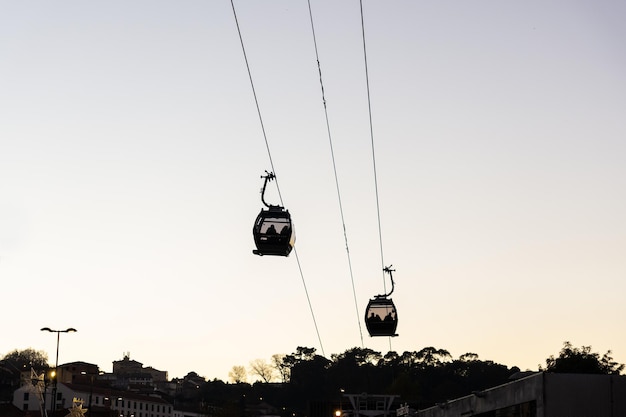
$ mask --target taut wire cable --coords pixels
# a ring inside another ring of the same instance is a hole
[[[325,95],[322,74],[317,45],[314,23],[311,7],[311,2],[308,0],[308,6],[313,40],[319,76],[323,104],[328,137],[334,174],[336,188],[340,213],[346,250],[353,295],[362,348],[364,346],[363,335],[356,293],[352,266],[348,243],[345,220],[344,215],[339,184],[334,152],[331,132]]]
[[[384,269],[385,267],[383,251],[383,244],[381,222],[379,198],[375,152],[374,139],[371,104],[371,99],[369,79],[366,42],[363,9],[363,1],[360,0],[360,12],[362,33],[362,37],[364,61],[366,84],[370,133],[373,166],[377,213],[379,238],[380,248],[381,268],[383,279],[384,292],[387,293]],[[391,337],[389,337],[389,345],[391,351]]]
[[[381,264],[381,269],[383,277],[384,289],[386,294],[386,285],[384,277],[384,269],[385,265],[384,261],[380,211],[379,196],[377,180],[377,174],[375,153],[374,138],[371,104],[371,98],[369,82],[369,78],[367,57],[365,32],[362,0],[360,0],[361,25],[362,29],[362,37],[364,60],[368,108],[369,121],[371,144],[374,179],[375,190],[379,237]]]
[[[260,123],[272,171],[275,175],[276,172],[274,166],[266,133],[264,126],[259,104],[250,68],[249,62],[246,55],[245,48],[234,4],[234,0],[231,0],[231,5],[237,29],[248,74]],[[318,339],[322,356],[325,356],[324,350],[317,323],[312,305],[297,252],[296,248],[294,246],[294,250],[301,278],[314,325]],[[284,205],[277,177],[275,177],[279,198],[282,206],[284,207]]]

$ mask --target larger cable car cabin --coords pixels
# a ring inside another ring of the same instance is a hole
[[[265,180],[262,191],[262,201],[268,209],[262,209],[255,221],[253,228],[253,234],[256,247],[253,251],[254,254],[259,255],[288,256],[292,249],[295,243],[295,232],[290,213],[281,206],[267,204],[264,199],[264,194],[268,180],[275,178],[273,173],[266,173]]]
[[[398,321],[396,309],[392,299],[382,296],[376,296],[375,298],[370,300],[367,307],[365,320],[367,329],[371,337],[372,336],[397,336],[396,332]]]
[[[371,337],[380,336],[397,336],[396,332],[398,321],[397,311],[392,299],[388,298],[394,290],[394,283],[390,267],[385,267],[384,271],[390,274],[392,285],[392,290],[387,294],[374,296],[374,298],[369,300],[365,315],[365,322],[368,331]]]

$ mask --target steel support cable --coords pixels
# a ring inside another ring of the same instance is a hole
[[[231,5],[242,50],[250,82],[257,111],[270,163],[272,172],[276,173],[273,162],[270,149],[269,144],[264,126],[259,104],[246,52],[240,27],[237,16],[236,10],[234,4],[234,0],[231,0]],[[325,356],[324,350],[317,323],[312,305],[297,252],[296,248],[294,246],[294,251],[299,271],[304,288],[307,300],[318,339],[322,355]],[[283,200],[277,177],[275,179],[279,197],[282,206],[284,206]]]
[[[369,121],[371,144],[373,168],[376,202],[378,226],[379,242],[380,248],[381,268],[383,279],[383,284],[385,293],[387,292],[386,287],[385,275],[384,270],[385,266],[384,259],[382,234],[380,210],[376,163],[375,153],[374,138],[371,104],[371,98],[369,82],[369,77],[367,55],[364,20],[363,9],[363,1],[360,0],[360,11],[362,34],[362,38],[364,61],[366,84],[368,108]],[[389,337],[389,345],[391,351],[391,337]]]
[[[384,277],[384,272],[383,270],[385,266],[384,262],[381,223],[379,198],[375,152],[373,126],[371,104],[367,55],[366,46],[365,32],[362,0],[360,0],[360,6],[363,50],[365,71],[366,84],[368,108],[369,122],[372,156],[374,179],[378,226],[379,240],[380,246],[381,268],[383,272],[383,280],[385,292],[386,294],[386,285]]]
[[[236,25],[242,50],[243,55],[246,66],[247,71],[258,115],[263,136],[265,143],[271,167],[271,172],[276,173],[273,162],[268,141],[258,100],[256,93],[248,59],[247,56],[235,8],[233,0],[231,0],[231,4]],[[276,177],[275,179],[277,186],[279,197],[282,204],[282,196],[280,192],[280,188],[278,184],[278,180]]]
[[[308,0],[308,6],[313,40],[321,90],[322,99],[324,110],[328,138],[329,142],[334,175],[337,195],[343,231],[345,245],[354,301],[361,342],[361,346],[364,347],[363,335],[357,299],[351,259],[349,249],[346,227],[339,184],[333,145],[328,113],[321,68],[318,51],[313,17],[312,13],[310,0]]]
[[[311,314],[314,325],[320,346],[321,353],[325,358],[325,354],[323,346],[315,316],[312,305],[307,288],[302,270],[301,265],[297,251],[297,250],[294,246],[293,250],[296,257],[298,267],[304,289]]]

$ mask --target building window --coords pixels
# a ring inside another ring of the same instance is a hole
[[[29,392],[24,392],[23,399],[25,402],[29,400]]]

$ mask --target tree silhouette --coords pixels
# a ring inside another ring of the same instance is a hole
[[[6,402],[12,400],[13,391],[19,387],[21,383],[21,372],[28,372],[32,369],[39,373],[48,369],[47,356],[46,352],[34,350],[31,347],[23,350],[15,350],[5,355],[0,361],[0,402]]]
[[[450,354],[447,350],[443,349],[437,349],[433,347],[427,347],[417,352],[417,357],[424,365],[429,366],[434,366],[441,365],[444,361],[449,360],[452,358]]]
[[[13,368],[30,370],[31,367],[37,371],[42,371],[49,368],[47,354],[43,351],[38,351],[31,348],[20,350],[15,350],[7,354],[2,358],[1,362],[7,366],[11,366]]]
[[[625,365],[616,363],[611,356],[610,350],[601,356],[597,353],[591,351],[591,346],[583,346],[580,348],[573,347],[571,343],[566,341],[557,358],[552,355],[546,359],[546,372],[563,373],[582,373],[619,375],[623,370]]]
[[[250,373],[259,377],[260,377],[263,382],[267,383],[271,381],[274,375],[274,368],[268,363],[262,359],[257,359],[250,362],[249,367]]]
[[[282,354],[274,354],[271,359],[273,366],[279,374],[281,379],[281,382],[285,383],[289,381],[290,377],[290,368],[285,364],[284,359],[286,355]]]
[[[231,371],[229,371],[229,378],[232,382],[237,383],[241,383],[246,382],[247,375],[246,370],[244,366],[240,366],[236,365],[232,367]]]

